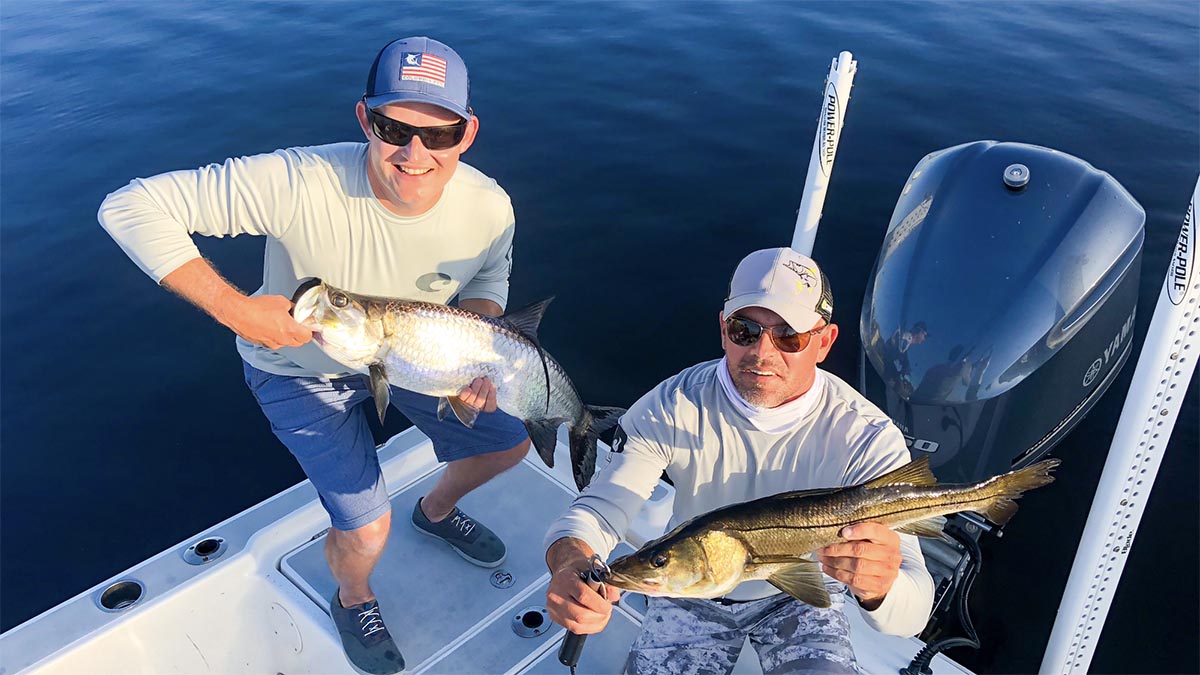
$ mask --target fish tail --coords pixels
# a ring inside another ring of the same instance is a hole
[[[1025,492],[1042,487],[1051,483],[1056,479],[1049,473],[1062,462],[1058,459],[1050,458],[1021,469],[994,478],[985,489],[991,494],[990,502],[980,513],[997,525],[1003,526],[1014,516],[1018,508],[1015,500]]]
[[[578,489],[582,491],[590,482],[595,470],[597,440],[600,434],[614,427],[625,410],[622,408],[584,405],[584,415],[578,423],[570,427],[570,451],[573,476]]]

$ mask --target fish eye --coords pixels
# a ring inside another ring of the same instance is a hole
[[[339,308],[345,308],[349,303],[347,296],[339,292],[331,295],[330,301],[333,306]]]
[[[656,568],[660,568],[667,564],[668,560],[668,556],[664,553],[658,553],[651,558],[650,563],[652,567]]]

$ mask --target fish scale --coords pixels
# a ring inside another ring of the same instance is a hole
[[[311,328],[323,350],[346,367],[369,375],[380,420],[387,410],[391,386],[439,398],[439,418],[451,410],[465,426],[473,426],[479,411],[458,398],[458,393],[479,377],[487,377],[495,387],[498,408],[523,421],[538,455],[552,468],[559,424],[568,424],[573,478],[581,491],[589,482],[595,468],[597,435],[614,426],[624,409],[585,405],[563,368],[537,343],[536,330],[549,299],[498,318],[444,305],[351,293],[313,279],[302,284],[293,296],[293,315],[299,323]]]
[[[559,364],[547,355],[544,369],[537,347],[498,320],[480,321],[477,316],[455,308],[423,303],[391,303],[384,311],[388,318],[383,360],[388,367],[389,380],[397,386],[433,396],[454,396],[466,384],[478,377],[488,377],[497,386],[497,406],[520,418],[541,417],[578,420],[582,413],[582,403]],[[547,369],[549,373],[549,405],[547,405]]]
[[[798,599],[822,608],[830,606],[819,565],[809,556],[820,548],[845,540],[839,535],[844,527],[869,521],[918,536],[939,536],[944,515],[969,510],[978,512],[1001,526],[1016,513],[1015,500],[1026,491],[1052,483],[1050,472],[1060,461],[1051,459],[974,484],[939,485],[930,471],[928,457],[924,457],[866,483],[847,487],[789,492],[726,506],[693,518],[633,553],[612,562],[606,582],[623,589],[657,596],[711,598],[726,594],[746,580],[765,580]]]
[[[813,550],[841,541],[839,533],[842,528],[853,523],[872,521],[885,523],[894,528],[947,513],[947,509],[972,510],[985,508],[992,496],[986,494],[986,486],[942,486],[935,488],[906,485],[898,485],[871,489],[860,487],[821,498],[817,497],[791,507],[785,506],[778,511],[767,512],[745,524],[721,523],[726,526],[738,526],[742,539],[753,554],[765,556],[783,555],[798,549]]]

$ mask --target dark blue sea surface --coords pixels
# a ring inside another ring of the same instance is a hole
[[[1098,3],[555,2],[551,3],[8,2],[0,6],[0,236],[0,547],[0,627],[7,629],[303,479],[246,390],[231,333],[145,277],[96,224],[102,198],[132,178],[281,148],[362,139],[352,111],[376,51],[393,37],[427,33],[456,47],[469,63],[481,132],[465,160],[497,179],[513,198],[518,220],[511,305],[556,295],[540,334],[590,403],[627,405],[663,378],[719,353],[717,315],[731,269],[746,252],[789,243],[829,62],[842,50],[851,50],[860,65],[814,254],[831,278],[841,336],[826,367],[852,381],[857,363],[858,318],[865,283],[903,183],[917,161],[931,151],[982,138],[1036,143],[1079,156],[1118,179],[1147,210],[1146,237],[1135,346],[1145,333],[1200,165],[1200,6],[1195,2]],[[1029,496],[1000,544],[989,550],[972,600],[983,649],[950,654],[983,673],[1036,671],[1133,370],[1133,358],[1111,390],[1054,454],[1065,460],[1055,486]],[[1092,664],[1095,672],[1198,672],[1198,404],[1193,379]],[[261,239],[203,240],[200,247],[235,284],[252,291],[261,280]]]

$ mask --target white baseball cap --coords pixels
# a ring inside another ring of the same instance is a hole
[[[789,248],[774,248],[756,251],[743,258],[732,276],[723,314],[727,318],[737,311],[747,307],[762,307],[776,313],[793,329],[799,332],[812,330],[819,318],[830,323],[833,309],[832,296],[827,279],[814,260]]]

